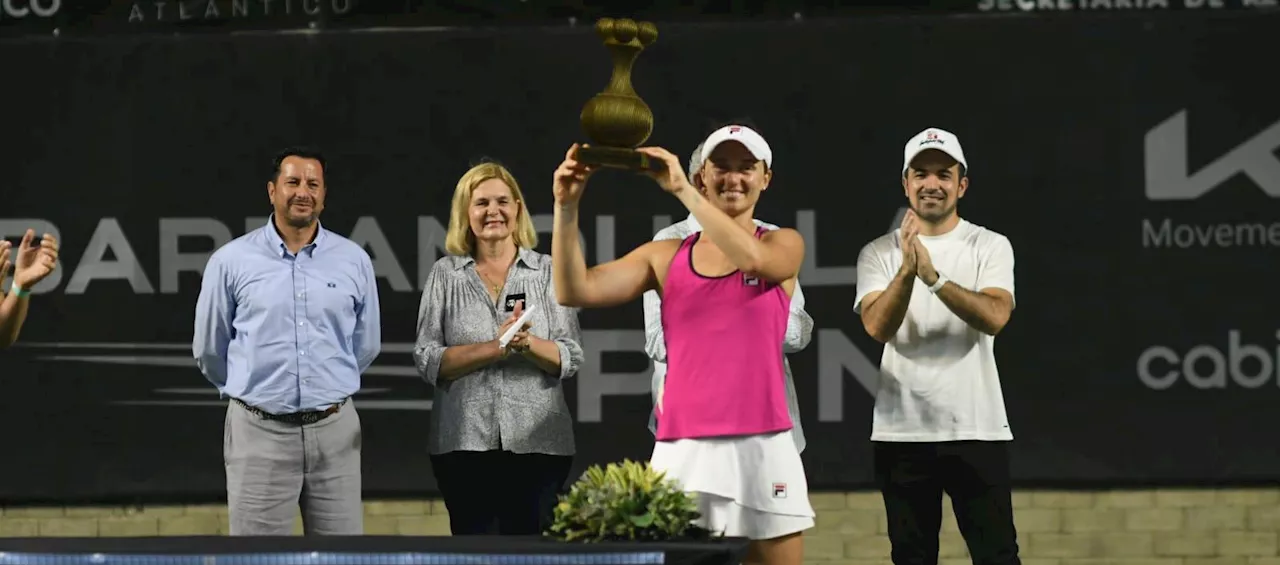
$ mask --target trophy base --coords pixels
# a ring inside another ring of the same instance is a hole
[[[649,156],[629,148],[590,146],[583,146],[578,149],[577,156],[577,161],[590,165],[637,171],[644,170],[661,170],[665,165],[660,161],[650,159]]]

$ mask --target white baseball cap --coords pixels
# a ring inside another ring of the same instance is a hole
[[[710,134],[703,144],[700,156],[702,160],[711,154],[717,146],[726,141],[736,141],[744,145],[755,158],[765,162],[766,166],[771,168],[773,155],[770,146],[761,135],[747,126],[737,125],[727,125]]]
[[[904,157],[902,173],[906,173],[912,160],[920,153],[926,150],[935,149],[945,153],[955,159],[967,172],[969,168],[961,146],[956,136],[950,132],[937,128],[929,128],[919,133],[908,141],[904,149]]]
[[[687,175],[690,180],[701,168],[703,162],[702,153],[703,145],[699,144],[694,150],[690,156]]]

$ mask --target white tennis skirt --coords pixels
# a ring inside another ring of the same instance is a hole
[[[790,430],[771,434],[728,438],[686,439],[656,442],[651,460],[652,466],[680,484],[683,489],[697,496],[701,518],[698,525],[727,536],[761,540],[797,533],[813,527],[815,514],[810,504],[804,467]]]

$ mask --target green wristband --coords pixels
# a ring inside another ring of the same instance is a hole
[[[14,281],[11,286],[10,291],[15,294],[20,298],[24,298],[30,296],[30,291],[24,288],[18,283]]]

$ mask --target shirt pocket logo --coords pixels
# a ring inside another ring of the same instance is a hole
[[[358,305],[358,298],[354,287],[339,281],[323,281],[323,292],[318,292],[320,300],[317,304],[327,316],[353,314]]]

